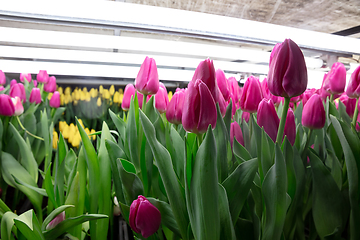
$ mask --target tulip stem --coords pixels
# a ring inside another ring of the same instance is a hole
[[[359,97],[358,97],[356,102],[355,109],[353,117],[352,123],[355,127],[356,128],[357,119],[359,111],[358,107],[359,101]]]
[[[277,136],[276,143],[279,143],[281,145],[283,137],[283,135],[285,127],[286,118],[289,106],[290,100],[290,98],[289,97],[285,97],[284,105],[282,111],[282,113],[278,130]]]
[[[304,148],[302,154],[301,152],[301,157],[305,164],[305,159],[308,147],[309,147],[310,142],[313,131],[312,129],[309,129],[308,137]]]
[[[330,97],[330,102],[333,102],[334,100],[334,94],[331,94]]]
[[[26,130],[26,129],[22,124],[18,116],[16,116],[16,117],[21,128],[29,135],[33,137],[42,141],[44,141],[44,139],[33,134]]]
[[[199,145],[200,146],[202,144],[203,138],[202,136],[204,135],[199,133],[197,134],[196,134],[198,139]]]

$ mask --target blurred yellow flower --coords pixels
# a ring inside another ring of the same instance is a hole
[[[80,134],[78,133],[79,134],[75,134],[73,139],[71,143],[73,147],[79,147],[81,140]]]
[[[90,134],[92,134],[96,132],[94,129],[91,129]],[[96,140],[96,135],[92,135],[91,138],[92,136],[92,140]]]
[[[53,131],[53,145],[52,143],[53,149],[57,149],[57,145],[59,137],[58,139],[58,133],[55,131]]]
[[[67,94],[71,94],[71,88],[70,87],[66,87],[65,90],[65,92],[63,93]]]
[[[65,139],[69,139],[70,133],[70,129],[69,125],[65,124],[67,123],[65,122],[62,132],[62,134],[64,138]]]
[[[171,101],[171,99],[173,95],[172,91],[169,91],[168,96],[169,101]]]
[[[110,93],[108,89],[103,89],[103,93],[102,94],[104,99],[110,99],[111,95],[110,97]]]
[[[73,95],[73,99],[78,100],[76,101],[80,100],[81,96],[81,94],[79,90],[77,89],[76,88],[73,92],[74,96]]]
[[[91,88],[90,93],[90,94],[92,98],[96,98],[98,95],[98,90],[93,88]]]
[[[115,88],[114,85],[111,85],[109,89],[109,92],[111,96],[113,96],[115,92]]]
[[[50,100],[53,94],[54,93],[49,93],[48,96],[48,100]]]
[[[70,94],[66,94],[65,97],[64,101],[65,105],[71,103],[72,102],[72,98]]]
[[[122,88],[118,88],[120,89],[118,90],[120,94],[123,94],[124,93]]]
[[[101,100],[100,96],[97,100],[97,106],[100,107],[102,103]]]
[[[90,102],[91,98],[91,96],[89,92],[86,92],[85,95],[85,100],[86,102]]]
[[[78,121],[80,125],[84,128],[84,125],[82,119],[79,118]]]
[[[121,102],[119,101],[121,101],[120,97],[121,97],[120,93],[117,91],[116,91],[113,97],[113,102],[116,103],[120,104]]]
[[[67,124],[66,121],[59,121],[59,131],[62,132],[63,132],[64,128]]]
[[[85,86],[82,91],[86,93],[87,92],[88,92],[87,88]]]
[[[103,92],[103,86],[101,84],[99,87],[99,93],[102,94]]]
[[[62,92],[60,95],[60,104],[63,105],[64,105],[65,101],[65,96]]]
[[[58,87],[57,90],[61,96],[62,93],[63,95],[63,88],[62,87]]]
[[[80,100],[85,101],[86,97],[86,92],[82,91],[80,91]]]

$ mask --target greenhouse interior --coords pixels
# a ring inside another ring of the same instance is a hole
[[[174,240],[360,240],[360,3],[355,0],[324,1],[262,0],[145,1],[119,0],[53,0],[13,0],[0,3],[0,240],[129,240],[133,239]]]

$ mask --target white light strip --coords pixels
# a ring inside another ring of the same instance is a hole
[[[74,1],[64,0],[60,1],[34,0],[30,1],[26,0],[14,0],[10,1],[2,1],[0,13],[10,16],[20,16],[32,18],[90,23],[110,24],[118,26],[127,26],[135,28],[168,32],[178,34],[185,33],[207,37],[221,37],[236,40],[244,40],[257,43],[265,43],[274,44],[277,42],[281,42],[286,38],[290,38],[296,42],[299,46],[314,49],[332,52],[360,54],[360,39],[352,38],[276,25],[216,15],[174,9],[111,1]]]
[[[108,35],[90,34],[66,32],[37,30],[13,28],[0,27],[0,42],[43,45],[86,48],[107,49],[119,49],[125,51],[131,51],[152,53],[159,54],[175,54],[181,56],[197,57],[198,58],[225,59],[231,61],[238,60],[242,60],[265,63],[269,62],[270,53],[266,52],[239,48],[214,45],[174,41],[144,38],[124,37],[114,36]],[[321,59],[305,58],[308,68],[320,68],[324,63]]]
[[[106,63],[127,64],[134,64],[141,65],[147,55],[143,54],[118,53],[110,52],[89,51],[56,49],[38,48],[22,47],[4,46],[0,46],[0,57],[13,58],[48,60],[73,61]],[[268,66],[252,64],[221,61],[215,60],[214,62],[214,66],[225,71],[242,72],[248,72],[256,74],[268,74]],[[200,62],[204,60],[199,58],[185,58],[155,55],[150,55],[148,56],[154,58],[158,66],[175,67],[196,68]]]

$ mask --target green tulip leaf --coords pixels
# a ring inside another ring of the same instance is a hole
[[[236,239],[234,227],[231,214],[230,213],[229,204],[226,191],[224,187],[220,184],[218,184],[219,188],[218,187],[219,201],[219,205],[220,225],[220,238],[218,239],[231,239],[235,240]]]
[[[251,156],[250,154],[244,146],[242,146],[234,137],[233,145],[233,149],[234,155],[240,164],[241,163],[247,161],[253,158]]]
[[[216,154],[217,162],[218,176],[219,182],[221,182],[228,176],[228,172],[227,151],[227,143],[229,142],[230,138],[225,123],[223,119],[220,111],[219,104],[216,105],[217,111],[217,119],[216,126],[214,130],[214,135],[216,143],[217,155]]]
[[[28,211],[13,219],[18,230],[19,231],[29,240],[45,240],[45,238],[41,230],[40,225],[32,209]]]
[[[45,110],[41,112],[41,119],[40,126],[39,130],[41,131],[41,136],[43,137],[44,141],[44,146],[43,150],[44,152],[45,162],[44,169],[47,169],[49,166],[51,161],[52,153],[52,138],[50,138],[50,131],[48,130],[51,130],[51,137],[52,135],[53,128],[49,129],[48,121],[48,117]]]
[[[139,177],[134,173],[135,169],[135,168],[132,163],[126,160],[122,159],[118,159],[117,162],[118,170],[120,174],[121,179],[126,195],[125,194],[126,199],[126,203],[129,205],[135,200],[137,199],[139,195],[144,195],[144,190],[143,185]]]
[[[260,153],[258,152],[261,156],[261,161],[262,171],[264,175],[265,175],[274,163],[273,157],[274,151],[274,143],[267,133],[265,132],[263,128],[261,129],[262,135]]]
[[[229,207],[233,223],[235,224],[246,201],[256,173],[258,168],[258,160],[255,158],[242,163],[236,168],[222,184],[226,190],[227,196],[229,203]]]
[[[46,218],[43,222],[41,228],[42,231],[44,231],[46,230],[46,226],[58,215],[64,211],[69,208],[71,208],[76,207],[73,205],[63,205],[53,210]]]
[[[345,105],[340,101],[338,103],[338,110],[341,118],[344,122],[345,123],[350,127],[351,125],[352,120],[348,114],[347,114]]]
[[[227,135],[230,136],[230,128],[232,116],[232,106],[234,103],[233,104],[232,99],[230,99],[230,101],[228,105],[227,106],[225,115],[223,119],[225,125],[227,130]]]
[[[22,185],[32,190],[33,190],[43,196],[48,197],[48,196],[45,189],[32,186],[30,184],[26,184],[28,183],[22,181],[16,177],[12,175],[12,178],[13,176],[15,182],[20,185]]]
[[[12,236],[12,232],[14,232],[16,236],[17,230],[17,229],[14,224],[14,219],[19,216],[10,211],[8,211],[2,216],[1,223],[1,239],[4,240],[14,240],[14,237]]]
[[[140,118],[143,129],[151,149],[157,165],[160,175],[163,180],[166,191],[171,208],[172,208],[175,219],[176,220],[183,239],[187,239],[188,216],[187,214],[184,196],[184,190],[179,183],[174,170],[170,154],[162,144],[157,140],[156,136],[155,129],[151,122],[141,110],[140,113]]]
[[[235,230],[236,236],[237,238],[235,239],[240,239],[253,240],[258,239],[254,237],[254,227],[252,222],[246,219],[240,218],[239,218],[236,223]]]
[[[151,189],[152,181],[152,174],[153,158],[151,150],[145,135],[143,135],[142,139],[141,148],[140,159],[140,163],[142,179],[145,191],[145,195],[147,196]]]
[[[127,122],[126,133],[126,138],[128,142],[128,146],[130,155],[130,159],[129,159],[134,165],[138,172],[139,170],[140,172],[140,158],[139,153],[140,153],[139,149],[140,147],[138,142],[138,138],[142,136],[138,136],[138,126],[136,123],[136,115],[135,111],[134,100],[131,100],[130,105]]]
[[[120,136],[118,141],[119,147],[120,145],[121,150],[123,150],[126,155],[127,156],[122,158],[128,159],[130,155],[129,148],[128,150],[128,145],[126,137],[126,127],[127,125],[125,121],[119,117],[113,112],[109,109],[109,113],[111,118],[117,129]]]

